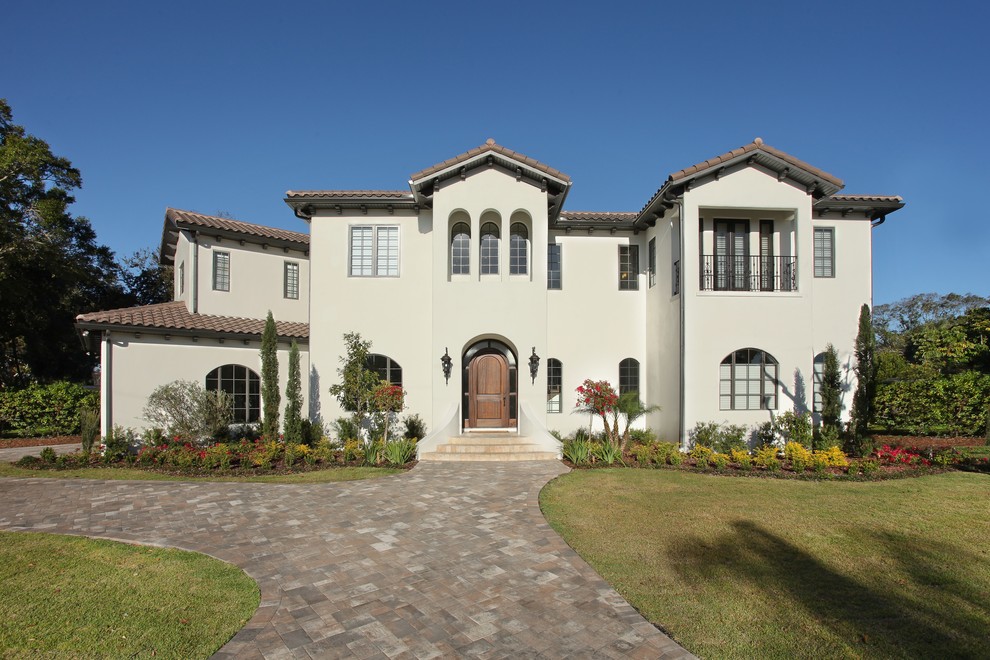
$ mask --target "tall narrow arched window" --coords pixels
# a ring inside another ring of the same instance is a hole
[[[778,363],[770,354],[756,348],[747,348],[735,351],[724,358],[720,366],[719,400],[721,410],[777,410]]]
[[[525,224],[517,222],[512,224],[510,230],[510,275],[526,275],[528,272],[528,231]]]
[[[488,222],[481,225],[480,238],[480,248],[481,274],[499,274],[499,249],[500,233],[498,225],[492,222]]]
[[[400,365],[388,356],[377,354],[369,354],[366,359],[365,368],[376,373],[381,379],[393,385],[402,386],[402,369]]]
[[[547,413],[562,413],[562,365],[561,361],[554,358],[550,358],[547,363]]]
[[[626,358],[619,363],[619,392],[620,396],[627,392],[639,392],[639,362],[632,358]]]
[[[232,421],[238,423],[254,423],[260,419],[260,379],[257,373],[243,365],[229,364],[214,369],[206,377],[206,390],[222,390],[233,398],[233,412]]]
[[[451,273],[455,275],[462,274],[468,274],[470,271],[470,226],[464,222],[458,222],[452,227],[451,234]]]

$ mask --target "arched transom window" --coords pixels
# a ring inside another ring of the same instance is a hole
[[[481,275],[494,274],[499,274],[499,249],[500,233],[498,225],[492,222],[487,222],[482,225],[480,233],[480,249],[481,271]]]
[[[470,226],[464,222],[458,222],[452,227],[451,234],[451,273],[455,275],[462,274],[468,274],[470,271]]]
[[[387,356],[378,354],[368,354],[365,365],[366,369],[374,372],[383,380],[388,382],[393,385],[402,386],[402,368],[396,361]]]
[[[746,348],[735,351],[722,360],[720,367],[719,397],[721,410],[777,410],[778,362],[769,353],[755,348]]]
[[[639,392],[639,362],[632,358],[626,358],[619,363],[619,392],[620,396],[628,392]]]
[[[510,275],[526,275],[528,272],[528,230],[525,224],[518,222],[512,224],[510,230]]]
[[[257,373],[243,365],[229,364],[216,368],[206,376],[206,390],[221,390],[226,392],[233,398],[233,412],[232,421],[238,423],[254,423],[260,419],[260,379]]]

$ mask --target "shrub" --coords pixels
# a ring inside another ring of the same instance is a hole
[[[99,410],[88,406],[82,406],[79,410],[81,440],[83,454],[90,454],[94,444],[99,434],[100,418]]]
[[[688,435],[692,445],[710,448],[722,453],[727,453],[733,449],[742,449],[746,447],[746,427],[744,426],[725,423],[721,424],[714,422],[698,422]]]
[[[39,456],[42,462],[52,464],[56,462],[57,456],[55,450],[51,447],[44,447],[41,451]]]
[[[394,466],[403,466],[415,456],[416,448],[416,440],[403,438],[391,441],[386,444],[383,451],[385,462]]]
[[[776,471],[780,469],[780,463],[777,457],[777,449],[772,446],[765,446],[756,450],[755,454],[753,458],[753,463],[758,466],[763,467],[771,471]]]
[[[815,430],[814,448],[822,450],[833,448],[841,448],[842,442],[839,429],[834,426],[823,426]]]
[[[826,449],[817,451],[814,454],[815,457],[821,457],[825,462],[827,466],[834,467],[849,467],[849,461],[847,457],[840,447],[836,446],[832,446]]]
[[[813,438],[811,414],[806,412],[802,413],[796,413],[792,411],[788,411],[777,416],[774,425],[776,433],[786,443],[797,443],[811,450]]]
[[[715,452],[711,457],[711,462],[715,470],[718,471],[724,470],[729,464],[730,460],[727,454]]]
[[[771,446],[776,444],[777,440],[777,436],[772,422],[768,421],[756,426],[753,433],[754,446],[759,447]]]
[[[201,460],[204,468],[212,468],[229,469],[231,462],[231,452],[229,448],[226,444],[214,444],[206,449]]]
[[[103,440],[103,458],[105,463],[111,463],[119,461],[125,457],[135,443],[135,435],[133,430],[129,429],[125,429],[119,425],[115,425]]]
[[[44,385],[33,384],[18,390],[0,390],[0,432],[13,434],[24,437],[62,435],[72,435],[80,430],[80,407],[99,409],[98,394],[82,385],[63,381]]]
[[[639,465],[651,465],[654,461],[656,457],[655,454],[654,447],[650,445],[636,444],[631,449],[631,453]]]
[[[661,441],[652,446],[656,456],[657,462],[661,464],[668,463],[671,456],[680,454],[678,446],[672,443]]]
[[[677,449],[671,453],[667,457],[667,461],[670,465],[675,467],[679,466],[683,463],[684,459],[684,454]]]
[[[874,425],[878,430],[925,435],[980,436],[990,428],[990,375],[967,371],[945,377],[914,380],[897,381],[880,385],[877,390]]]
[[[610,442],[596,443],[593,447],[592,452],[596,459],[607,465],[612,465],[617,461],[621,462],[621,455],[620,450],[617,446]]]
[[[364,446],[357,438],[351,438],[343,441],[343,458],[345,462],[364,459]]]
[[[574,465],[583,465],[588,462],[591,452],[591,447],[589,441],[583,437],[577,437],[574,439],[565,441],[562,448],[563,456]]]
[[[378,465],[382,460],[382,456],[383,444],[381,440],[370,437],[363,442],[363,449],[364,465],[371,466]]]
[[[864,476],[873,476],[879,469],[879,461],[872,459],[863,459],[858,463],[859,472]]]
[[[170,436],[176,436],[191,442],[197,442],[227,434],[232,414],[233,401],[231,395],[221,390],[206,391],[198,382],[178,380],[156,388],[149,397],[144,410],[144,417],[160,428],[165,429]]]
[[[749,452],[745,450],[735,449],[729,451],[732,462],[739,464],[740,469],[749,470],[752,468],[752,458]]]
[[[345,442],[349,440],[357,440],[361,438],[361,434],[359,426],[352,418],[341,417],[334,421],[332,425],[340,441]]]
[[[427,434],[427,428],[425,423],[418,414],[406,415],[403,421],[405,429],[403,435],[404,438],[409,439],[422,440]],[[555,436],[559,440],[559,433]]]
[[[654,445],[657,441],[657,435],[650,429],[630,429],[629,433],[630,435],[630,441],[633,443],[638,443],[642,445]]]
[[[720,433],[720,424],[716,422],[697,422],[693,429],[689,430],[689,439],[692,447],[702,447],[713,448],[718,440]]]

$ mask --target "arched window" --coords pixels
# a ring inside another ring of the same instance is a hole
[[[554,358],[550,358],[547,363],[547,413],[562,413],[562,365],[561,361]]]
[[[823,352],[815,356],[813,364],[813,391],[812,400],[814,413],[821,413],[823,409],[822,388],[824,369],[825,353]]]
[[[510,230],[510,275],[526,275],[528,272],[528,231],[525,224],[517,222],[512,224]]]
[[[393,385],[402,386],[402,370],[400,365],[388,356],[377,354],[369,354],[366,359],[365,368],[376,373],[381,379],[386,381]]]
[[[500,233],[498,225],[492,222],[486,222],[481,227],[480,257],[481,263],[481,274],[499,274],[499,247]]]
[[[206,390],[222,390],[228,393],[233,399],[233,412],[232,421],[238,423],[254,423],[260,419],[260,379],[257,373],[243,365],[229,364],[214,369],[206,376]]]
[[[777,410],[777,402],[778,362],[769,354],[756,348],[748,348],[735,351],[723,359],[720,366],[719,398],[721,410]]]
[[[452,227],[451,234],[451,273],[455,275],[462,274],[468,274],[470,271],[470,226],[464,222],[458,222]]]
[[[629,392],[639,392],[639,362],[632,358],[626,358],[619,363],[619,395]]]

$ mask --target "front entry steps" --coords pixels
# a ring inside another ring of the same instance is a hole
[[[557,460],[558,456],[553,452],[544,451],[529,439],[510,432],[469,432],[464,434],[448,438],[447,443],[437,445],[436,451],[422,453],[418,458],[422,461],[530,461]]]

